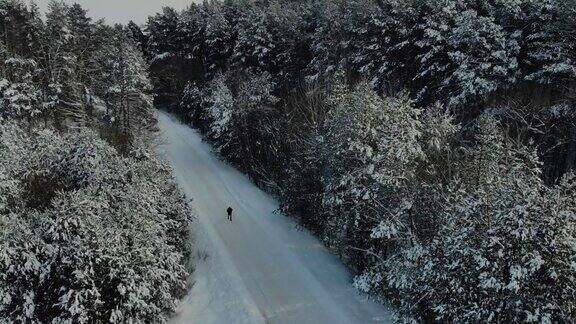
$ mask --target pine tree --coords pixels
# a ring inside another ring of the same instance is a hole
[[[541,166],[535,153],[527,148],[513,146],[505,137],[492,117],[484,115],[479,121],[478,147],[469,153],[471,158],[460,179],[454,183],[448,194],[446,206],[441,214],[442,226],[436,238],[427,246],[420,246],[404,251],[397,259],[390,259],[388,281],[407,299],[404,304],[411,309],[415,306],[427,308],[430,317],[440,321],[537,322],[562,322],[574,316],[574,254],[570,245],[574,238],[574,197],[565,190],[573,186],[573,178],[569,175],[559,186],[546,187],[541,179]]]
[[[142,133],[142,130],[151,128],[154,121],[152,111],[152,97],[148,94],[151,89],[151,85],[145,70],[146,63],[138,49],[136,42],[130,36],[129,31],[118,25],[113,31],[110,52],[107,53],[108,57],[104,78],[108,86],[105,93],[105,98],[109,111],[107,112],[109,121],[119,132],[116,139],[121,147],[131,142],[131,136]]]
[[[352,265],[362,271],[367,265],[361,262],[374,256],[385,259],[393,249],[411,244],[412,237],[411,220],[411,208],[416,198],[415,191],[411,190],[414,185],[417,165],[424,157],[422,149],[418,140],[421,135],[421,125],[418,119],[419,113],[406,98],[380,98],[365,84],[360,84],[357,89],[349,93],[340,86],[330,100],[333,107],[326,120],[326,131],[324,135],[325,173],[324,177],[325,191],[323,206],[328,218],[327,231],[329,245],[337,244],[337,249],[347,257],[352,256]]]
[[[87,130],[61,136],[49,131],[26,133],[12,123],[0,124],[0,150],[9,153],[0,155],[0,272],[0,320],[10,322],[28,322],[42,320],[53,322],[162,322],[167,320],[167,314],[175,310],[175,300],[184,294],[187,275],[185,264],[190,211],[183,196],[179,193],[166,168],[146,147],[135,148],[124,158],[117,151]]]
[[[179,18],[177,30],[179,34],[176,43],[179,47],[180,56],[189,59],[202,66],[204,62],[206,44],[205,43],[206,25],[204,8],[193,3],[188,9],[182,12]]]
[[[166,7],[161,13],[149,18],[145,31],[147,42],[145,49],[146,57],[150,66],[151,78],[156,94],[155,102],[161,104],[168,110],[177,111],[182,92],[185,88],[189,80],[195,79],[204,82],[204,67],[202,63],[204,59],[203,20],[198,22],[198,18],[203,18],[200,14],[201,9],[193,6],[180,15],[174,9]]]
[[[91,58],[92,53],[95,51],[98,45],[93,35],[94,30],[91,20],[91,18],[87,17],[87,11],[78,4],[70,6],[67,13],[67,28],[71,36],[67,40],[67,46],[68,50],[73,56],[75,69],[74,74],[78,76],[78,82],[89,86],[92,72],[93,74],[95,68],[92,63]]]
[[[554,0],[550,0],[532,4],[530,7],[529,15],[525,19],[530,22],[528,31],[525,34],[525,45],[527,53],[526,61],[528,72],[525,78],[544,84],[560,84],[576,77],[576,64],[574,54],[574,43],[566,40],[573,38],[576,25],[573,18],[574,6],[568,2],[564,3]]]
[[[267,71],[267,68],[271,67],[271,53],[274,49],[275,45],[272,41],[272,36],[267,29],[267,15],[260,7],[255,7],[249,11],[247,16],[243,17],[238,23],[238,38],[235,45],[232,59],[233,65],[241,69],[246,69],[251,72],[256,73]]]
[[[144,33],[141,27],[131,20],[128,24],[127,27],[131,32],[132,37],[137,44],[138,44],[140,49],[141,49],[142,53],[145,53],[146,51],[147,37]]]
[[[424,35],[423,39],[417,43],[422,52],[419,57],[421,64],[421,68],[417,77],[422,87],[418,95],[418,100],[424,103],[432,103],[436,101],[443,101],[451,107],[457,108],[474,100],[483,99],[499,90],[505,89],[516,80],[518,65],[516,58],[519,48],[515,41],[507,38],[502,28],[495,22],[493,17],[485,16],[473,9],[467,8],[455,1],[448,0],[444,2],[425,6],[423,10],[428,10],[432,12],[419,27]]]
[[[207,111],[210,122],[210,127],[209,134],[213,139],[217,141],[221,150],[227,150],[231,144],[232,146],[231,140],[234,139],[233,130],[231,123],[232,116],[234,112],[234,96],[225,82],[225,78],[223,75],[219,75],[212,83],[210,89],[211,94],[208,100],[208,106]]]
[[[344,5],[342,1],[319,1],[313,9],[318,20],[314,33],[311,46],[313,57],[309,65],[308,79],[311,81],[322,80],[332,75],[340,68],[346,68],[341,59],[348,57],[342,48],[342,43],[347,36],[344,31],[344,16],[342,7]]]
[[[205,107],[204,94],[200,89],[195,82],[192,82],[187,85],[183,93],[179,106],[186,121],[191,121],[197,126],[202,126],[202,120],[205,116],[204,105]]]
[[[38,72],[37,62],[32,59],[27,59],[9,58],[3,63],[4,67],[5,78],[0,83],[1,96],[4,108],[1,113],[5,118],[18,119],[24,119],[30,124],[45,111],[42,102],[42,92],[36,81]]]
[[[228,59],[231,57],[233,48],[232,28],[226,17],[224,9],[218,2],[210,5],[206,8],[206,57],[205,64],[209,79],[215,76],[216,73],[225,73],[227,68]]]
[[[358,12],[362,12],[361,22],[355,23],[352,27],[351,62],[358,74],[367,79],[378,93],[390,95],[394,95],[405,89],[410,89],[412,79],[417,65],[414,60],[417,49],[413,40],[416,36],[414,34],[417,9],[403,1],[389,0],[381,1],[378,5],[374,2],[360,3]]]
[[[73,36],[70,29],[69,18],[69,13],[70,7],[63,2],[51,1],[46,16],[46,25],[47,33],[44,46],[46,54],[43,63],[45,74],[44,88],[45,88],[46,99],[54,113],[54,120],[57,127],[62,128],[65,124],[76,127],[84,125],[88,123],[87,116],[85,109],[85,88],[80,75],[76,74],[76,57],[72,51],[69,41]],[[73,125],[66,121],[72,121]]]
[[[37,7],[33,6],[29,9],[24,3],[18,0],[3,0],[0,4],[0,35],[7,51],[18,57],[27,58],[33,58],[34,54],[38,54],[40,37],[42,26],[39,12]]]
[[[146,28],[146,33],[149,37],[146,46],[146,51],[149,60],[153,61],[165,58],[171,54],[177,53],[178,39],[179,34],[178,27],[179,14],[173,9],[168,7],[164,7],[162,13],[158,13],[154,16],[149,17]]]

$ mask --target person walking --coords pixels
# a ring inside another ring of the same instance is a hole
[[[228,207],[227,210],[228,219],[231,223],[232,219],[232,215],[233,209],[230,207]]]

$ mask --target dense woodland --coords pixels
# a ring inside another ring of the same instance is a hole
[[[112,26],[88,18],[84,9],[53,1],[44,19],[37,8],[17,0],[0,0],[0,322],[160,322],[166,320],[187,288],[190,209],[172,179],[169,168],[156,157],[153,148],[155,133],[154,103],[199,128],[225,158],[250,175],[254,181],[279,196],[283,209],[316,235],[354,271],[356,288],[392,302],[405,322],[519,322],[570,323],[576,316],[576,181],[573,172],[576,161],[576,2],[568,0],[231,0],[192,5],[181,13],[166,7],[144,25]]]
[[[167,8],[149,19],[144,29],[132,23],[128,27],[147,58],[156,104],[198,127],[225,158],[249,174],[258,183],[277,194],[285,211],[298,219],[302,225],[316,234],[356,273],[355,284],[361,290],[385,297],[397,305],[402,319],[427,322],[517,322],[570,323],[576,316],[576,183],[573,173],[576,157],[575,93],[576,79],[576,2],[567,0],[308,0],[296,1],[230,0],[205,2],[180,12]]]
[[[44,19],[36,6],[16,0],[0,0],[0,323],[124,323],[161,322],[169,317],[186,290],[189,273],[189,227],[191,211],[172,178],[170,169],[156,157],[154,150],[155,121],[146,62],[130,30],[122,26],[108,26],[102,21],[92,21],[79,5],[68,6],[62,2],[52,2]]]

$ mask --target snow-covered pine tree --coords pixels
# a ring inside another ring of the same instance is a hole
[[[309,62],[311,41],[306,33],[309,26],[306,19],[309,15],[309,11],[307,7],[293,3],[285,3],[277,1],[270,4],[267,14],[267,29],[271,36],[274,45],[270,54],[271,66],[267,68],[267,72],[272,75],[278,88],[284,93],[289,93],[294,91],[294,85],[302,82],[304,75],[304,71]]]
[[[112,32],[109,52],[105,53],[108,57],[106,58],[102,82],[105,82],[107,86],[104,96],[108,109],[107,114],[107,120],[117,133],[110,134],[112,140],[122,147],[131,142],[132,136],[145,134],[155,124],[152,109],[151,85],[146,70],[146,63],[135,41],[131,38],[128,30],[121,26],[117,26]]]
[[[7,51],[17,56],[25,58],[31,58],[39,53],[40,45],[41,32],[43,28],[39,10],[37,6],[33,5],[29,7],[19,0],[5,0],[0,2],[0,35]]]
[[[547,0],[530,4],[525,20],[529,23],[528,29],[524,31],[524,44],[526,52],[526,79],[543,84],[561,84],[576,77],[576,57],[574,53],[574,42],[566,41],[574,38],[576,31],[576,22],[574,18],[574,4],[568,1]]]
[[[207,116],[210,126],[208,134],[211,138],[217,142],[220,150],[227,150],[232,141],[235,137],[231,124],[232,115],[234,111],[234,97],[226,82],[226,77],[223,75],[218,75],[212,82],[210,86],[210,95],[207,101]]]
[[[477,102],[485,99],[489,95],[506,88],[516,80],[518,69],[516,57],[519,51],[519,46],[515,40],[508,38],[502,27],[495,22],[494,17],[485,16],[480,12],[460,2],[451,0],[437,2],[433,1],[426,2],[421,9],[426,12],[423,23],[418,25],[418,29],[422,32],[423,38],[416,43],[422,49],[419,58],[421,66],[417,76],[417,81],[421,89],[418,94],[418,101],[424,104],[431,104],[440,101],[455,109],[473,101]]]
[[[63,2],[50,1],[46,15],[46,37],[43,45],[47,52],[43,61],[43,65],[45,73],[45,81],[44,85],[47,104],[54,110],[54,122],[59,129],[67,126],[80,127],[90,122],[86,109],[86,85],[83,81],[88,80],[88,74],[77,69],[77,54],[82,56],[88,66],[88,52],[82,52],[82,48],[74,46],[76,35],[72,34],[70,18],[77,18],[75,30],[78,31],[82,30],[87,33],[89,28],[84,24],[88,22],[84,11],[84,19],[82,19],[82,9],[77,7],[74,15],[70,15],[70,7]],[[78,39],[84,38],[78,34]],[[94,76],[94,72],[89,75]]]
[[[42,103],[42,92],[37,81],[39,72],[38,66],[36,60],[13,57],[7,59],[0,64],[3,70],[4,78],[0,80],[0,97],[3,101],[3,109],[0,113],[4,118],[19,119],[27,120],[30,126],[36,118],[40,117],[44,112],[44,106]]]
[[[370,1],[362,2],[356,6],[360,8],[355,14],[362,13],[362,20],[352,25],[351,50],[351,63],[358,74],[370,81],[370,83],[379,94],[394,95],[409,87],[417,64],[413,61],[417,46],[410,40],[414,37],[412,33],[417,9],[403,1],[387,0],[378,2]]]
[[[312,40],[311,49],[313,54],[308,69],[308,81],[318,81],[323,80],[331,76],[340,68],[346,68],[343,64],[342,59],[346,57],[341,44],[348,38],[344,31],[345,23],[344,12],[345,1],[339,1],[319,0],[314,6],[312,10],[316,21]]]
[[[148,18],[145,32],[148,36],[148,41],[146,45],[146,52],[151,63],[156,61],[165,59],[177,52],[178,41],[180,33],[178,30],[179,14],[173,9],[168,7],[164,7],[162,12]]]
[[[145,50],[146,57],[150,66],[151,80],[156,92],[155,101],[166,109],[171,111],[178,112],[178,106],[182,93],[189,81],[196,80],[205,85],[205,69],[204,64],[206,52],[205,43],[205,13],[203,7],[198,5],[193,5],[180,14],[173,9],[168,7],[164,8],[162,12],[150,17],[144,32],[147,39]]]
[[[264,165],[270,166],[280,154],[279,136],[276,128],[279,115],[279,111],[275,109],[278,100],[272,93],[275,86],[269,74],[258,75],[250,73],[238,77],[230,74],[221,75],[214,80],[208,90],[209,95],[204,105],[209,126],[208,135],[213,139],[221,154],[240,167],[261,177],[267,178]]]
[[[413,107],[412,102],[404,97],[396,98],[381,98],[365,83],[361,83],[354,91],[348,91],[342,86],[338,86],[330,100],[332,107],[325,122],[325,131],[323,137],[324,172],[323,179],[325,190],[323,208],[328,218],[326,234],[329,245],[336,247],[344,257],[352,257],[351,264],[358,270],[362,270],[386,258],[399,247],[410,246],[413,239],[411,212],[416,192],[412,189],[415,183],[418,164],[425,157],[419,141],[422,127],[419,118],[419,111]]]
[[[201,119],[205,118],[205,99],[204,101],[205,94],[200,89],[195,82],[190,82],[186,87],[183,93],[179,106],[185,120],[193,122],[197,126],[204,126]]]
[[[206,26],[205,11],[203,7],[192,3],[187,9],[182,12],[179,16],[177,27],[177,39],[174,40],[177,48],[177,53],[182,57],[188,60],[191,60],[203,67],[204,63],[206,46],[205,42]]]
[[[218,73],[225,73],[227,68],[228,59],[231,57],[233,48],[233,32],[232,27],[227,18],[222,4],[218,3],[212,3],[206,7],[206,52],[205,59],[206,71],[208,79],[212,78]]]
[[[140,25],[136,24],[135,22],[131,20],[127,25],[127,28],[131,31],[131,35],[133,39],[134,39],[141,49],[144,54],[146,50],[147,37],[144,33]]]
[[[276,108],[279,99],[273,94],[276,86],[271,75],[267,72],[260,74],[247,73],[241,80],[235,100],[235,109],[232,120],[234,135],[238,145],[232,148],[230,157],[243,167],[267,177],[265,166],[271,166],[279,151],[277,126],[276,122],[279,112]]]
[[[546,187],[541,178],[541,165],[533,150],[510,143],[491,116],[483,116],[479,121],[478,147],[470,152],[470,158],[458,180],[453,183],[447,196],[444,210],[440,213],[442,224],[437,236],[429,245],[419,245],[407,250],[388,262],[390,271],[386,277],[390,284],[403,298],[404,309],[414,314],[414,309],[421,309],[419,320],[430,319],[453,322],[483,321],[488,322],[537,322],[548,323],[569,321],[575,314],[574,288],[576,279],[574,246],[575,226],[575,198],[570,191],[574,184],[573,176],[567,176],[559,186]]]
[[[232,61],[234,67],[247,70],[254,73],[261,73],[268,70],[271,66],[272,62],[272,53],[275,49],[275,45],[273,41],[273,37],[267,27],[269,17],[263,9],[254,5],[246,16],[242,17],[239,21],[237,26],[238,36],[233,52]]]
[[[40,84],[42,77],[42,68],[39,60],[42,48],[41,43],[41,33],[43,26],[38,8],[33,5],[29,7],[18,1],[0,1],[0,101],[3,101],[1,116],[26,120],[30,126],[41,117],[45,118],[49,107],[42,104],[43,90]]]
[[[89,84],[94,69],[90,57],[97,48],[94,47],[98,45],[93,37],[93,26],[91,20],[87,15],[87,11],[78,4],[74,4],[68,8],[67,14],[68,29],[70,37],[67,40],[67,47],[74,58],[74,74],[78,76],[78,82],[85,84]]]
[[[31,322],[41,320],[51,322],[163,322],[176,306],[176,301],[185,292],[188,235],[189,207],[170,176],[169,169],[146,147],[136,147],[125,157],[120,156],[116,150],[86,130],[62,136],[48,130],[28,133],[11,123],[0,124],[0,151],[8,153],[0,156],[0,320],[8,322]]]

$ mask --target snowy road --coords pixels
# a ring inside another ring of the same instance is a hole
[[[175,323],[227,324],[232,323],[390,323],[389,311],[384,307],[369,301],[354,290],[349,273],[336,257],[330,254],[316,238],[304,231],[296,230],[294,221],[273,212],[279,207],[277,201],[253,185],[248,178],[227,164],[218,159],[196,131],[180,123],[167,114],[160,112],[159,122],[165,144],[161,149],[172,165],[178,182],[188,197],[193,197],[198,216],[198,238],[201,250],[207,252],[208,257],[197,264],[197,269],[194,275],[195,285],[180,307]],[[234,210],[233,222],[227,221],[225,209],[230,205]]]

